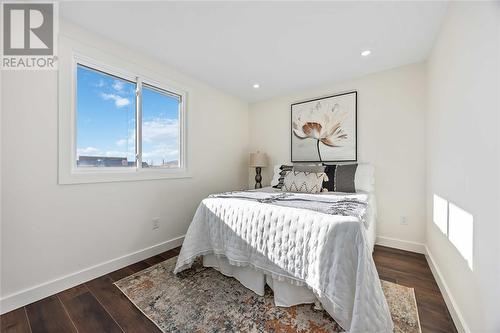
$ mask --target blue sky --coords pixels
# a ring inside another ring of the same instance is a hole
[[[78,66],[77,73],[77,155],[125,157],[130,161],[134,161],[135,149],[135,83],[126,81],[115,77],[91,70],[82,66]],[[179,127],[178,100],[174,98],[143,85],[143,103],[142,107],[143,117],[142,129],[143,133],[143,161],[157,165],[161,165],[163,161],[167,162],[179,159],[178,152]]]

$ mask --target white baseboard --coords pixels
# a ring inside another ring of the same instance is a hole
[[[158,254],[181,245],[185,236],[181,236],[134,252],[84,269],[43,283],[12,294],[7,295],[0,299],[0,315],[44,298],[98,277],[109,273],[116,270]]]
[[[455,325],[459,333],[472,333],[468,326],[451,293],[432,255],[428,248],[426,246],[426,257],[431,270],[434,277],[442,294],[448,309]]]
[[[425,244],[411,241],[404,240],[388,237],[381,236],[377,236],[376,241],[376,245],[380,245],[408,251],[422,254],[426,254],[426,248]]]

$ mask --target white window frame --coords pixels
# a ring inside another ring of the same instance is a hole
[[[66,184],[110,182],[117,181],[131,181],[190,177],[187,166],[187,102],[188,90],[171,81],[166,80],[141,68],[108,55],[101,54],[101,57],[89,57],[82,52],[72,49],[65,56],[60,54],[59,83],[59,184]],[[136,125],[136,167],[112,167],[92,168],[76,167],[77,156],[76,138],[77,128],[76,120],[77,106],[76,100],[77,68],[78,64],[127,80],[137,83],[136,106],[137,104]],[[140,96],[143,83],[180,97],[181,101],[179,113],[179,168],[142,168],[141,152],[142,148],[142,114]]]

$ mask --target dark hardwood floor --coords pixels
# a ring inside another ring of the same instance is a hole
[[[160,332],[158,328],[151,322],[113,285],[115,281],[177,255],[180,249],[177,248],[126,267],[23,307],[0,316],[1,332],[11,333],[18,332],[87,332],[91,333],[104,332]],[[381,279],[414,288],[416,295],[422,332],[443,332],[450,333],[456,331],[442,296],[423,255],[379,246],[375,246],[374,259]]]
[[[375,246],[374,259],[380,278],[392,282],[409,287],[414,288],[416,297],[422,332],[456,333],[457,332],[441,293],[424,255],[381,246]]]

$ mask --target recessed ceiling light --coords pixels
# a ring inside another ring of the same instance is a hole
[[[371,51],[369,50],[365,50],[361,52],[361,55],[366,57],[367,56],[371,54]]]
[[[257,84],[253,84],[253,88],[256,89],[260,88],[260,85],[256,83]]]

